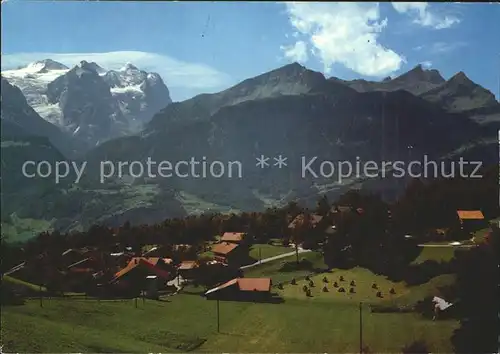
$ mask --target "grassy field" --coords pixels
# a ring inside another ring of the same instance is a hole
[[[220,302],[220,333],[217,333],[216,318],[216,303],[198,296],[181,294],[173,297],[168,301],[138,301],[138,309],[134,305],[134,301],[58,300],[46,300],[42,309],[37,301],[30,301],[24,306],[2,307],[2,338],[5,352],[159,352],[321,352],[354,352],[358,349],[359,315],[357,301],[313,301],[309,299],[287,298],[283,304],[272,304]],[[416,339],[425,339],[433,352],[451,352],[449,338],[457,323],[453,321],[428,321],[414,314],[382,314],[370,313],[366,307],[364,313],[364,343],[374,352],[399,352],[402,346]]]
[[[210,352],[319,352],[358,352],[359,338],[359,311],[357,303],[320,302],[293,299],[281,305],[252,305],[237,319],[232,322],[229,328],[224,328],[225,334],[210,337],[201,349]],[[425,339],[433,352],[451,352],[449,338],[456,325],[453,321],[441,322],[434,322],[422,319],[413,314],[377,314],[368,312],[365,307],[363,324],[364,344],[373,352],[400,352],[404,345],[416,339]]]
[[[296,285],[285,285],[283,290],[279,290],[279,293],[288,298],[307,299],[311,301],[316,301],[355,302],[380,302],[400,296],[408,291],[403,283],[394,283],[381,276],[376,275],[368,270],[361,268],[355,268],[348,270],[339,270],[335,269],[328,273],[315,275],[310,278],[315,285],[311,289],[311,297],[307,297],[302,289],[304,285],[309,285],[309,281],[303,280],[298,280]],[[378,291],[382,292],[384,296],[382,299],[375,296]],[[397,291],[395,295],[388,294],[392,287]],[[372,283],[377,283],[378,289],[372,289]],[[329,291],[325,293],[322,288],[326,286]],[[355,286],[350,286],[351,281],[355,280]],[[350,288],[354,289],[356,293],[349,293]],[[344,288],[345,292],[338,292],[339,288]],[[333,287],[334,282],[337,282],[338,288]],[[323,282],[324,277],[328,279],[328,283]],[[344,281],[340,281],[340,276],[344,276]]]
[[[453,258],[455,254],[456,248],[451,246],[449,247],[422,247],[422,250],[418,257],[413,261],[413,264],[420,264],[428,260],[433,260],[439,262],[449,262]]]
[[[293,252],[294,248],[281,246],[265,244],[256,244],[251,247],[250,252],[250,257],[259,260],[259,254],[263,260],[264,259],[279,255],[286,253]]]
[[[422,251],[418,257],[413,261],[413,264],[419,264],[424,262],[428,260],[433,260],[439,262],[449,262],[455,255],[456,248],[452,247],[423,247]],[[487,227],[477,231],[473,233],[474,243],[479,244],[484,242],[487,234],[491,231],[491,227]],[[448,245],[451,241],[444,241],[440,242],[431,242],[428,244],[437,244]],[[495,219],[491,220],[491,222],[496,222],[500,221],[500,217]]]
[[[283,270],[284,264],[288,262],[292,264],[296,261],[296,256],[292,255],[284,258],[273,261],[245,270],[245,277],[271,277],[274,283],[284,282],[288,282],[295,278],[304,277],[312,272],[312,269],[297,269]],[[299,254],[299,260],[305,259],[311,262],[313,268],[327,269],[323,261],[323,256],[318,252],[306,252],[308,253]]]
[[[312,297],[307,297],[302,290],[305,280],[299,278],[311,273],[311,269],[283,271],[284,263],[295,261],[295,255],[248,269],[244,276],[270,276],[274,283],[287,281],[294,277],[299,279],[297,285],[285,284],[283,290],[273,289],[286,300],[280,304],[220,302],[220,332],[217,331],[216,302],[207,300],[200,296],[182,293],[159,301],[138,300],[136,309],[134,300],[114,301],[103,301],[79,299],[45,299],[41,308],[37,300],[27,301],[26,305],[2,307],[1,330],[4,351],[11,352],[118,352],[124,353],[165,352],[354,352],[359,351],[359,302],[363,301],[363,343],[373,352],[400,352],[403,346],[416,340],[424,340],[433,353],[448,353],[453,351],[449,338],[458,325],[457,320],[431,321],[415,313],[371,313],[368,305],[410,305],[430,295],[435,295],[438,288],[454,281],[454,275],[442,275],[423,285],[409,287],[402,283],[394,283],[365,269],[335,270],[313,276]],[[313,268],[324,268],[322,256],[315,251],[299,255],[301,259],[308,259]],[[348,291],[351,279],[356,281],[356,294],[338,293],[332,283],[336,281]],[[371,286],[374,281],[385,296],[378,298]],[[324,275],[328,278],[329,292],[322,292]],[[397,291],[393,296],[388,293],[391,287]],[[339,279],[341,275],[346,279],[343,283]]]
[[[310,301],[323,301],[341,303],[356,303],[361,302],[373,304],[390,304],[413,305],[418,301],[428,296],[436,294],[439,288],[452,284],[455,278],[452,274],[438,276],[432,279],[427,283],[421,285],[409,287],[403,282],[393,282],[389,280],[384,276],[374,274],[366,269],[357,267],[352,269],[346,270],[334,269],[328,273],[320,274],[309,277],[315,285],[311,288],[311,296],[307,297],[303,289],[304,284],[309,287],[309,282],[304,279],[298,280],[296,285],[286,284],[283,289],[277,290],[279,294],[285,298],[292,298]],[[346,292],[338,292],[339,287],[345,288]],[[379,290],[382,294],[382,298],[375,296]],[[350,293],[349,288],[354,288],[356,293]],[[377,290],[371,287],[375,282],[377,286]],[[329,281],[326,283],[322,282],[324,277]],[[338,288],[333,287],[334,282],[337,282]],[[356,285],[352,286],[350,284],[353,279]],[[323,291],[324,286],[328,288],[328,292]],[[344,276],[344,281],[340,281],[340,276]],[[395,290],[394,294],[389,293],[391,289]]]

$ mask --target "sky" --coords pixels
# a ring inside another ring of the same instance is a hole
[[[16,68],[37,60],[49,58],[71,66],[82,60],[94,61],[106,69],[116,69],[129,62],[144,70],[158,72],[169,87],[173,101],[183,100],[198,94],[217,92],[246,79],[296,61],[312,70],[344,79],[361,78],[375,80],[404,73],[418,64],[439,70],[446,80],[461,70],[471,79],[500,97],[500,5],[492,3],[375,3],[203,2],[34,1],[22,0],[2,0],[1,42],[2,50],[2,70]]]

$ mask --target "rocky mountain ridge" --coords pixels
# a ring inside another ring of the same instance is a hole
[[[96,63],[83,61],[70,69],[63,64],[50,59],[45,59],[14,70],[3,71],[2,76],[22,91],[29,105],[43,118],[77,139],[85,142],[87,150],[110,139],[139,132],[155,113],[172,102],[168,88],[157,73],[149,73],[129,64],[118,70],[106,70]]]

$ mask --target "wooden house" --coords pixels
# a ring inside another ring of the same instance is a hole
[[[117,284],[136,293],[146,289],[148,277],[153,275],[157,276],[160,283],[159,286],[166,285],[167,282],[173,278],[173,273],[161,268],[158,263],[155,264],[144,258],[136,257],[131,260],[127,266],[115,274],[114,278],[109,282],[112,284]]]
[[[236,278],[225,283],[207,291],[204,295],[209,299],[234,300],[251,301],[261,301],[271,298],[271,290],[272,282],[270,278]]]
[[[216,244],[212,247],[212,251],[214,255],[215,260],[226,263],[226,264],[238,266],[242,264],[247,260],[248,256],[249,249],[245,245],[241,245],[237,243],[223,242]]]
[[[487,222],[486,224],[485,218],[483,214],[480,210],[457,210],[457,214],[461,229],[467,234],[469,234],[479,229],[487,227]]]
[[[192,261],[182,261],[179,265],[177,269],[177,274],[181,276],[182,278],[186,279],[190,279],[194,278],[196,270],[198,267],[198,262],[196,261],[190,260]]]

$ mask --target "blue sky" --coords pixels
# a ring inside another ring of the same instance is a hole
[[[53,2],[10,0],[2,4],[2,69],[12,68],[49,57],[70,66],[83,59],[95,61],[102,66],[111,69],[130,61],[144,70],[159,72],[169,87],[174,100],[182,100],[203,92],[216,92],[240,81],[297,60],[308,68],[345,79],[362,78],[378,80],[387,76],[400,74],[420,63],[439,70],[446,79],[462,70],[470,78],[499,96],[500,58],[500,8],[499,4],[447,3],[307,3],[167,2]]]

